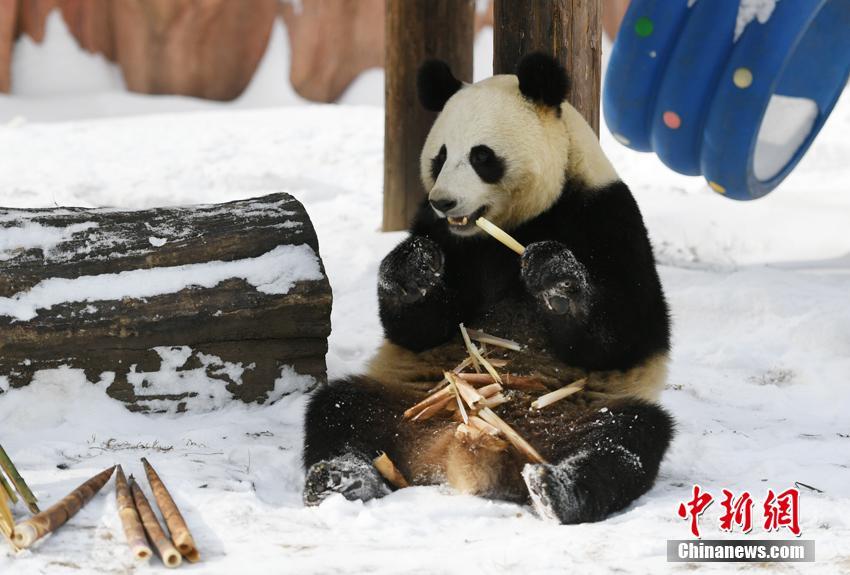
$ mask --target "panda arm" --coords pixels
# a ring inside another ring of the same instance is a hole
[[[524,258],[525,276],[531,276],[535,270],[546,270],[543,279],[538,278],[535,294],[554,350],[562,359],[574,365],[594,369],[626,369],[656,353],[667,350],[669,346],[669,319],[649,240],[638,207],[626,186],[620,181],[603,189],[583,192],[578,203],[566,208],[562,220],[567,222],[556,235],[561,251],[555,248],[556,242],[542,242],[537,246],[529,246],[529,254]],[[564,301],[546,301],[557,285],[566,286]]]
[[[380,317],[387,338],[394,343],[417,352],[433,347],[448,340],[456,331],[461,315],[458,293],[446,281],[446,256],[438,238],[434,238],[421,223],[414,225],[411,235],[384,258],[380,266],[378,292]]]

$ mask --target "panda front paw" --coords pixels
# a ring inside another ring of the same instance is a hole
[[[339,493],[349,500],[359,500],[366,501],[386,495],[391,492],[383,478],[368,459],[364,456],[352,453],[348,453],[328,460],[320,461],[312,465],[307,472],[303,494],[303,500],[306,506],[315,506],[319,504],[332,494]]]
[[[425,236],[412,236],[394,248],[385,258],[380,265],[378,286],[380,298],[399,304],[409,304],[423,299],[438,286],[443,285],[443,277],[445,260],[443,252],[435,242]]]
[[[557,241],[544,241],[533,243],[527,246],[521,261],[521,274],[527,290],[548,312],[558,315],[570,314],[575,316],[587,311],[590,293],[586,269],[567,246]]]

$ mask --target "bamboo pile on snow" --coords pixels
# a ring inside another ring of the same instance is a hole
[[[182,515],[169,492],[153,467],[146,459],[142,458],[142,462],[155,499],[176,547],[184,557],[193,563],[200,560],[200,555],[190,531]]]
[[[140,517],[123,470],[119,464],[116,474],[116,502],[124,533],[132,553],[137,559],[145,561],[150,559],[152,552],[148,544]]]
[[[14,521],[9,504],[10,499],[7,491],[0,489],[0,531],[15,551],[18,549],[13,539]]]
[[[21,548],[28,548],[39,539],[63,525],[96,495],[108,481],[113,473],[115,466],[105,470],[83,483],[56,504],[14,527],[13,539],[16,545]]]
[[[9,484],[3,477],[3,471],[7,475],[17,491],[26,503],[30,511],[35,514],[39,513],[39,509],[36,498],[1,445],[0,446],[0,469],[3,469],[0,473],[0,486],[7,494],[14,504],[18,500]]]
[[[182,558],[180,554],[164,531],[156,516],[153,511],[147,498],[131,475],[130,478],[130,489],[145,532],[166,566],[172,568],[178,567],[182,562]]]

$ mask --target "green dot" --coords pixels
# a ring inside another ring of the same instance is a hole
[[[653,31],[653,23],[649,18],[645,17],[640,17],[635,24],[635,31],[639,37],[647,37],[651,35]]]

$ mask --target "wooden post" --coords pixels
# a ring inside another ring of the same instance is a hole
[[[416,73],[422,62],[429,58],[440,58],[447,62],[457,78],[467,82],[472,80],[472,54],[475,4],[474,0],[386,0],[386,9],[384,209],[383,231],[403,230],[408,227],[424,196],[419,171],[419,158],[425,139],[436,114],[424,110],[418,102],[416,88]]]
[[[535,51],[542,51],[555,56],[564,65],[571,80],[571,87],[566,98],[585,118],[598,136],[599,130],[599,111],[601,76],[601,13],[600,0],[531,0],[520,2],[512,0],[494,0],[494,74],[515,73],[517,64],[525,54]]]

